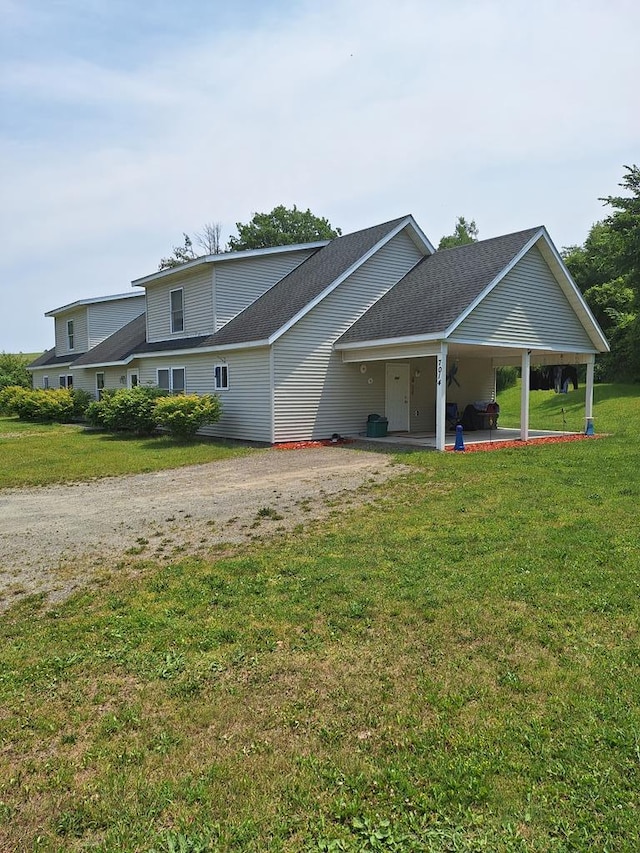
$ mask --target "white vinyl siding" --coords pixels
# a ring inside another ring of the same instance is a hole
[[[271,255],[236,261],[226,261],[215,265],[214,281],[215,285],[215,298],[216,330],[223,326],[313,253],[309,250],[276,255]]]
[[[333,343],[408,271],[423,255],[406,233],[401,232],[375,254],[299,321],[274,344],[274,401],[275,441],[330,437],[335,432],[341,434],[361,432],[369,413],[384,413],[384,363],[371,363],[363,374],[357,364],[343,364],[340,352],[333,351]]]
[[[88,348],[93,348],[144,312],[145,308],[145,299],[142,292],[139,296],[97,303],[87,306]]]
[[[213,291],[211,266],[207,265],[204,270],[200,269],[194,272],[187,270],[178,281],[174,280],[170,283],[163,281],[156,282],[147,287],[147,332],[149,342],[174,339],[177,334],[171,332],[171,292],[183,288],[183,330],[178,337],[190,337],[204,335],[213,333]]]
[[[221,395],[223,410],[221,420],[216,424],[204,427],[200,432],[207,435],[270,443],[271,437],[270,357],[267,347],[235,352],[231,355],[225,356],[231,382],[230,388]],[[213,365],[221,363],[221,354],[204,353],[200,355],[181,356],[181,363],[186,369],[186,393],[215,394]],[[163,358],[140,359],[139,365],[140,385],[155,384],[157,368],[171,368],[171,360]]]
[[[70,353],[76,356],[81,353],[86,352],[88,348],[87,317],[85,308],[76,309],[73,314],[64,314],[55,317],[55,330],[56,352],[57,356],[65,355]],[[68,329],[68,325],[69,321],[73,321],[73,349],[69,350]]]
[[[564,350],[593,350],[593,344],[539,250],[534,246],[498,284],[459,326],[451,336],[451,340],[476,341],[489,344],[516,345],[520,347],[545,348]]]
[[[73,368],[73,386],[75,390],[81,390],[85,391],[95,398],[97,394],[97,387],[96,376],[97,372],[95,368]],[[124,367],[106,367],[99,372],[104,374],[104,389],[118,389],[126,387],[126,371]]]

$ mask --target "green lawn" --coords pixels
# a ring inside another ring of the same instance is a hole
[[[167,566],[133,561],[92,589],[51,610],[39,598],[24,601],[3,617],[0,629],[0,850],[119,851],[635,851],[640,849],[640,537],[638,532],[640,387],[597,387],[595,428],[611,437],[474,454],[411,453],[400,457],[414,469],[395,483],[378,489],[374,505],[350,510],[335,506],[329,519],[283,538],[240,547],[209,563],[188,557]],[[563,406],[580,421],[579,396],[532,394],[531,426],[546,426]],[[501,395],[501,418],[517,412],[518,389]]]
[[[33,424],[14,418],[0,417],[0,488],[40,485],[63,482],[74,482],[115,475],[146,472],[214,461],[257,451],[236,443],[203,439],[181,442],[166,436],[145,438],[88,431],[81,426],[52,424]]]

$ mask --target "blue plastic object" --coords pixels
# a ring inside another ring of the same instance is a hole
[[[456,435],[454,447],[454,451],[465,451],[464,443],[463,438],[463,428],[460,424],[456,426]]]
[[[585,435],[589,436],[593,436],[595,434],[594,429],[593,419],[591,418],[587,418],[586,424]]]

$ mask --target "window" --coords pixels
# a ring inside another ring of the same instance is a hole
[[[183,290],[182,288],[181,288],[170,292],[171,318],[171,333],[184,332]]]
[[[228,366],[225,364],[217,364],[214,368],[214,382],[215,390],[228,390],[229,386],[228,377]]]
[[[68,350],[74,350],[74,320],[67,320],[67,328]]]
[[[72,389],[73,385],[73,377],[70,375],[59,375],[59,387],[62,388]]]
[[[50,376],[47,375],[43,376],[43,389],[48,390],[50,386],[49,385],[49,377]]]
[[[157,384],[159,388],[177,394],[185,392],[185,368],[164,368],[157,371]]]
[[[105,385],[105,376],[104,372],[97,372],[96,375],[96,385],[97,399],[100,400],[102,399]]]

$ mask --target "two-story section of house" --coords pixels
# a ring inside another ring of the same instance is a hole
[[[33,386],[38,388],[77,387],[96,395],[98,388],[95,375],[88,375],[73,366],[80,357],[97,346],[135,318],[145,314],[145,295],[133,292],[119,294],[79,300],[47,312],[45,316],[53,318],[55,331],[55,345],[32,363],[29,367],[32,374]]]

